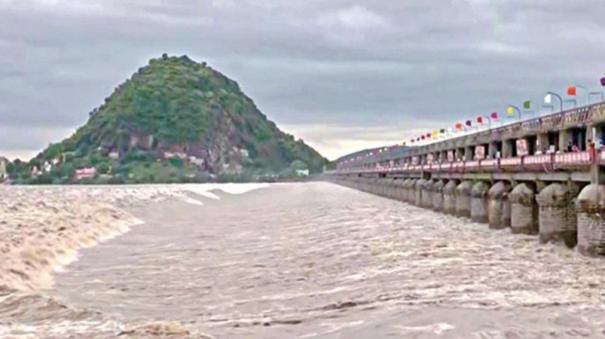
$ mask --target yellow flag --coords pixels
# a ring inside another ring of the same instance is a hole
[[[515,111],[513,107],[511,106],[510,105],[507,109],[507,115],[512,116],[514,115]]]

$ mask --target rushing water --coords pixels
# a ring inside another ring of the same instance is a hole
[[[177,322],[195,337],[206,335],[218,338],[547,338],[605,337],[605,260],[584,258],[561,245],[539,245],[536,237],[491,230],[484,226],[328,183],[303,184],[277,184],[241,195],[216,193],[219,198],[194,196],[201,204],[172,199],[134,208],[129,211],[146,223],[119,237],[80,252],[80,259],[56,275],[54,288],[41,294],[22,296],[0,292],[0,320],[11,324],[11,335],[31,333],[33,327],[39,336],[61,338],[69,335],[104,338],[118,335],[125,324]]]

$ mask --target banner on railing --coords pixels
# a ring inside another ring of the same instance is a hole
[[[516,141],[517,155],[519,156],[523,156],[528,155],[528,144],[526,139],[517,139]]]
[[[476,146],[475,151],[475,159],[478,160],[484,160],[485,158],[485,146]]]

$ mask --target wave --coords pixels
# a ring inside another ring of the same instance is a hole
[[[214,192],[221,191],[231,194],[240,194],[268,186],[264,184],[234,185],[227,184],[193,185],[163,185],[86,187],[78,186],[28,187],[0,187],[0,320],[0,337],[62,337],[64,333],[103,337],[119,334],[127,336],[152,336],[189,335],[188,331],[180,324],[155,322],[129,325],[120,323],[98,312],[73,310],[53,298],[44,295],[44,291],[53,286],[53,273],[61,271],[78,259],[78,251],[112,239],[126,233],[144,222],[125,211],[129,208],[173,198],[186,203],[201,206],[203,202],[192,197],[191,193],[214,199],[220,199]],[[195,337],[203,337],[201,333]]]
[[[59,271],[76,260],[79,249],[88,248],[121,235],[143,222],[123,210],[129,206],[144,205],[152,202],[175,198],[186,203],[202,206],[203,202],[190,196],[193,193],[216,199],[221,199],[211,192],[219,190],[231,194],[240,194],[268,186],[264,184],[213,184],[191,185],[156,185],[111,187],[4,187],[0,199],[0,244],[0,286],[21,291],[43,290],[52,287],[52,272]]]

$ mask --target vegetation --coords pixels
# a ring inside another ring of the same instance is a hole
[[[139,69],[129,80],[118,86],[102,105],[90,112],[88,122],[66,140],[49,146],[35,158],[27,163],[20,162],[11,164],[8,172],[16,183],[72,183],[77,170],[85,168],[96,168],[96,175],[81,182],[100,183],[193,182],[214,180],[246,181],[292,175],[298,168],[307,166],[311,173],[321,172],[328,161],[303,142],[281,131],[261,113],[251,99],[242,93],[237,83],[202,63],[197,63],[186,57],[170,57],[164,55],[158,59],[152,59],[147,66]]]

